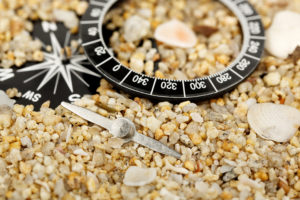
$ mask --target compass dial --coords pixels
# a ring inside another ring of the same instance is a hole
[[[17,103],[26,105],[29,104],[33,104],[38,108],[44,101],[51,100],[51,107],[55,108],[57,106],[63,101],[71,102],[82,97],[83,95],[95,93],[97,87],[98,87],[101,75],[97,71],[88,61],[85,55],[79,52],[79,45],[78,48],[69,48],[72,42],[80,44],[80,40],[78,39],[78,35],[71,34],[69,30],[61,23],[48,22],[44,21],[35,23],[32,35],[35,38],[39,39],[43,45],[44,60],[41,62],[28,62],[20,68],[16,67],[9,69],[0,69],[0,88],[6,90],[6,89],[15,87],[22,93],[21,97],[17,99]]]
[[[192,100],[201,100],[219,96],[231,90],[248,77],[255,70],[259,63],[264,49],[264,29],[260,17],[249,2],[246,0],[219,0],[237,16],[240,22],[243,34],[243,45],[240,53],[234,61],[222,71],[211,75],[191,80],[173,80],[150,77],[144,74],[136,72],[121,64],[111,53],[106,43],[107,39],[103,26],[104,17],[109,10],[118,0],[107,1],[109,0],[92,0],[88,9],[81,21],[81,36],[86,54],[89,60],[98,71],[102,75],[110,82],[117,87],[134,95],[142,96],[153,99],[173,101]]]

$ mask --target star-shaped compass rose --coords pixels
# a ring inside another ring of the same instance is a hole
[[[78,79],[80,81],[84,84],[89,87],[89,85],[77,72],[88,74],[92,76],[99,77],[99,75],[92,71],[81,65],[81,62],[85,61],[86,57],[83,55],[79,55],[77,50],[70,58],[66,58],[66,55],[62,52],[64,52],[56,36],[53,32],[50,32],[50,36],[52,49],[53,53],[43,52],[45,57],[44,62],[23,68],[17,71],[20,72],[27,72],[40,70],[40,72],[29,78],[23,81],[26,83],[33,80],[39,76],[45,74],[43,79],[40,83],[37,89],[38,91],[46,85],[52,78],[56,78],[53,94],[56,94],[57,89],[60,77],[62,77],[71,92],[74,92],[72,81],[72,74],[74,74]]]
[[[50,99],[52,109],[64,101],[72,102],[86,94],[94,94],[100,82],[100,76],[96,69],[91,65],[84,54],[80,53],[80,44],[77,49],[70,44],[73,42],[81,43],[77,34],[71,34],[69,30],[61,23],[46,22],[44,21],[35,23],[32,37],[40,40],[43,45],[44,60],[41,62],[28,62],[20,68],[14,67],[10,69],[6,69],[0,68],[0,89],[5,90],[9,88],[17,88],[22,94],[21,98],[16,99],[18,104],[34,104],[37,110],[41,104]]]

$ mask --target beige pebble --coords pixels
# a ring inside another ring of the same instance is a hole
[[[300,181],[297,181],[294,186],[294,188],[298,191],[300,191]]]
[[[265,83],[269,86],[274,86],[279,85],[281,80],[281,76],[279,72],[272,72],[268,74],[264,77],[264,79]]]

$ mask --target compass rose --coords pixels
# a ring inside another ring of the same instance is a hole
[[[56,107],[63,101],[71,102],[76,100],[87,94],[94,94],[99,85],[101,76],[93,66],[89,62],[86,56],[80,52],[80,46],[77,48],[70,44],[74,42],[81,44],[78,34],[71,34],[69,30],[61,23],[39,21],[34,23],[34,29],[32,33],[32,37],[40,40],[43,46],[42,50],[44,55],[44,60],[40,62],[28,62],[19,68],[15,67],[8,69],[4,69],[0,68],[0,89],[5,90],[11,88],[17,88],[22,95],[21,97],[16,99],[17,103],[26,105],[33,104],[37,110],[45,101],[50,100],[52,109]]]
[[[57,38],[53,32],[50,32],[51,46],[52,46],[53,53],[43,52],[45,57],[44,62],[30,66],[24,68],[17,71],[18,72],[27,72],[41,70],[40,72],[29,78],[23,81],[26,83],[33,80],[39,76],[45,74],[43,79],[38,86],[37,91],[44,87],[51,79],[56,77],[55,85],[54,87],[53,94],[56,94],[57,89],[60,77],[62,77],[71,92],[74,92],[72,81],[72,74],[74,74],[78,79],[80,81],[84,84],[89,87],[89,84],[83,79],[80,76],[77,72],[79,72],[91,75],[91,76],[100,77],[99,75],[81,65],[81,62],[85,61],[86,57],[83,55],[79,55],[77,50],[71,58],[66,58],[65,54],[63,53],[62,48]]]

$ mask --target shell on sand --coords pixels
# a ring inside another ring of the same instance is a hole
[[[197,41],[197,38],[195,34],[187,25],[180,21],[175,19],[171,20],[158,26],[155,31],[154,36],[155,39],[160,41],[168,45],[173,46],[184,48],[190,48],[196,45]]]
[[[282,58],[287,58],[289,54],[293,53],[293,52],[297,46],[300,46],[300,15],[299,13],[286,10],[277,13],[274,17],[273,23],[266,33],[266,48],[268,52],[277,57]]]
[[[256,104],[250,107],[248,111],[247,117],[250,127],[260,136],[265,139],[272,140],[278,142],[287,142],[293,137],[297,130],[300,125],[300,111],[295,108],[285,105],[281,105],[270,103],[263,103],[261,104]]]

